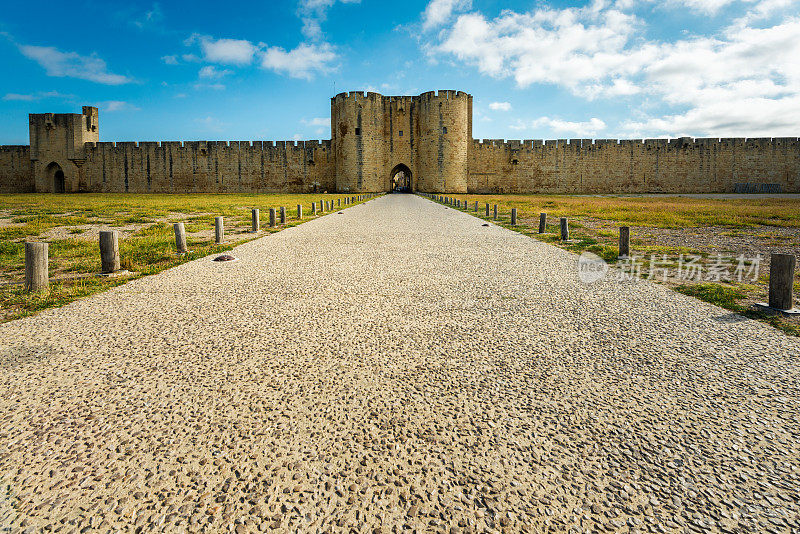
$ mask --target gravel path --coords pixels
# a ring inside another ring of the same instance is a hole
[[[576,256],[415,196],[389,195],[234,248],[241,261],[225,264],[198,260],[36,316],[0,325],[0,525],[15,531],[151,530],[180,531],[515,532],[519,531],[620,532],[798,532],[800,528],[800,340],[652,284],[608,280],[585,286],[576,279]]]

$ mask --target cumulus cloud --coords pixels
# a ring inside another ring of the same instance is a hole
[[[720,31],[711,35],[682,37],[671,40],[647,40],[644,21],[625,11],[623,3],[609,4],[596,0],[585,7],[558,9],[542,7],[523,13],[507,10],[492,19],[479,12],[462,13],[444,27],[425,48],[432,57],[444,56],[471,67],[490,77],[514,80],[518,87],[525,88],[535,84],[553,84],[587,100],[612,98],[637,104],[648,101],[648,108],[623,125],[624,133],[631,135],[707,135],[711,136],[796,135],[800,117],[800,39],[800,17],[790,15],[771,25],[748,25],[754,20],[763,20],[785,8],[788,0],[765,0],[752,2],[746,15],[730,22]],[[585,132],[598,131],[598,123],[567,123]],[[714,2],[694,6],[698,11],[713,9]],[[655,107],[668,109],[659,116],[649,116]],[[554,129],[568,125],[542,122]]]
[[[509,102],[493,102],[489,104],[489,109],[496,111],[509,111],[513,108]]]
[[[548,128],[558,134],[565,134],[569,133],[585,137],[593,137],[607,128],[605,122],[598,118],[592,118],[588,121],[583,122],[579,122],[568,121],[556,118],[551,118],[545,116],[529,121],[519,121],[510,126],[512,129],[521,131],[542,128]]]
[[[317,72],[328,72],[331,68],[330,63],[335,60],[336,56],[331,45],[326,43],[318,44],[302,43],[295,48],[288,51],[281,47],[269,47],[263,54],[261,61],[262,68],[285,74],[295,78],[312,79]]]
[[[251,63],[259,48],[248,40],[225,38],[216,39],[209,36],[194,34],[186,40],[186,44],[190,45],[196,42],[199,43],[205,61],[215,63],[233,65],[246,65]]]
[[[444,24],[449,21],[454,13],[470,9],[473,6],[471,0],[431,0],[422,15],[423,30],[428,31]]]
[[[177,55],[166,55],[161,57],[162,61],[164,61],[165,64],[170,65],[176,65],[179,63]]]
[[[54,47],[27,45],[19,45],[20,52],[26,57],[33,60],[46,70],[47,75],[57,77],[69,77],[87,80],[108,85],[121,85],[134,81],[126,76],[109,72],[106,63],[95,54],[84,56],[74,52],[63,52]]]
[[[202,79],[218,79],[223,77],[231,73],[231,71],[227,69],[223,69],[221,70],[212,65],[208,65],[203,67],[199,70],[198,77]]]

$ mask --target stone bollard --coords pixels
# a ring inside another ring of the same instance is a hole
[[[770,257],[769,292],[769,307],[781,310],[791,310],[793,307],[793,290],[794,276],[796,261],[794,254],[786,254],[772,253]]]
[[[252,209],[251,214],[252,224],[251,228],[252,232],[258,232],[260,228],[260,209]]]
[[[619,251],[618,258],[626,258],[629,256],[630,240],[630,228],[627,226],[623,226],[619,228]]]
[[[319,211],[320,213],[324,213],[324,202],[325,201],[321,200],[319,202]]]
[[[487,202],[485,205],[485,216],[488,217],[489,217],[490,213],[490,206]]]
[[[271,227],[275,227],[276,225],[276,212],[275,208],[270,208],[269,211],[269,226]]]
[[[303,216],[303,210],[302,205],[297,204],[297,219],[302,220]]]
[[[474,211],[477,213],[479,209],[479,202],[477,201],[475,201],[475,206]]]
[[[338,198],[337,201],[337,207],[341,208],[341,198]]]
[[[48,271],[48,243],[43,243],[25,242],[25,279],[24,288],[26,292],[36,292],[47,289],[49,284]]]
[[[317,211],[316,203],[312,201],[311,210],[312,215],[316,215]]]
[[[101,259],[101,272],[105,274],[112,273],[120,270],[120,261],[118,239],[118,233],[115,229],[108,231],[100,231],[99,236],[99,243]]]
[[[283,205],[281,208],[280,206],[280,224],[285,224],[286,222],[286,209]]]
[[[511,213],[511,226],[515,226],[517,222],[517,210],[516,208],[512,208]],[[496,214],[496,210],[497,208],[495,204],[495,218],[497,217]]]
[[[222,216],[215,216],[215,243],[219,244],[223,243],[224,239],[224,222]]]
[[[561,240],[566,241],[569,239],[569,231],[568,222],[567,218],[562,217],[560,220]]]
[[[493,219],[496,220],[497,220],[498,216],[498,206],[495,204],[493,208]]]
[[[184,222],[178,222],[173,224],[176,244],[176,250],[178,254],[183,254],[187,252],[186,235],[184,226]]]
[[[545,231],[546,227],[546,213],[540,213],[539,222],[539,228],[538,233],[542,235]]]

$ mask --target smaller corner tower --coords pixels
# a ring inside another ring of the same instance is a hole
[[[99,115],[97,107],[83,106],[81,114],[60,114],[46,113],[29,115],[30,152],[36,192],[77,192],[87,190],[87,185],[84,181],[81,169],[87,158],[87,143],[95,143],[99,141]]]

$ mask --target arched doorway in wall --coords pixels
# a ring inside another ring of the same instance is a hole
[[[397,164],[392,170],[390,176],[391,190],[394,192],[412,192],[413,190],[412,174],[410,169],[404,164]]]
[[[57,163],[53,162],[47,168],[47,176],[49,176],[51,180],[52,188],[53,193],[65,193],[65,178],[63,170]]]

